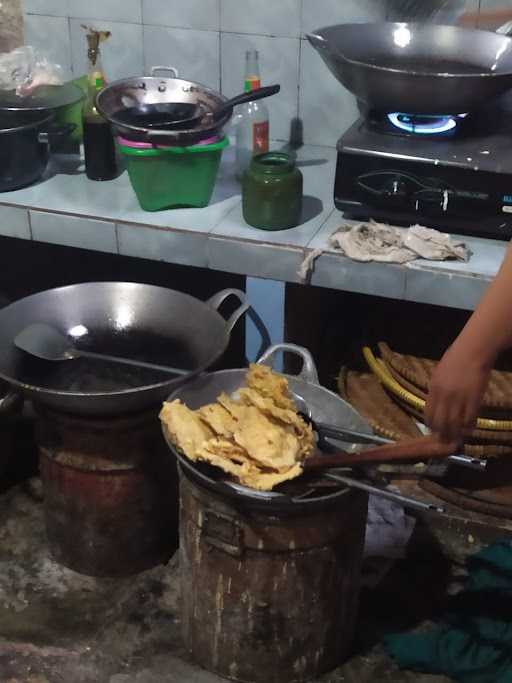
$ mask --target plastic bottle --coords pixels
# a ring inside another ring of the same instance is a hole
[[[269,111],[263,99],[241,105],[236,112],[236,156],[237,176],[240,180],[255,154],[266,153],[269,149]],[[246,51],[246,62],[244,91],[250,91],[261,87],[259,64],[259,55],[256,50]]]

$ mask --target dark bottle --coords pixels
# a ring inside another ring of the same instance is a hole
[[[104,86],[106,82],[101,63],[101,57],[99,47],[99,43],[111,34],[97,31],[89,28],[87,36],[88,44],[88,59],[89,63],[88,78],[88,93],[83,112],[83,124],[84,132],[83,136],[86,174],[89,179],[99,181],[111,180],[117,176],[117,169],[115,145],[111,127],[108,121],[101,116],[96,108],[96,95]]]

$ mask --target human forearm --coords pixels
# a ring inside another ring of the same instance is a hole
[[[475,27],[487,30],[495,30],[506,23],[512,20],[512,9],[508,8],[503,8],[503,9],[475,12],[467,12],[462,15],[461,16],[458,22],[461,26],[474,28]]]
[[[477,360],[484,366],[493,365],[497,355],[507,348],[512,346],[512,247],[509,247],[502,265],[494,281],[492,282],[476,310],[453,345],[466,356]]]

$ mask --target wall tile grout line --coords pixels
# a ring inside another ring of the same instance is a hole
[[[219,90],[222,94],[223,90],[223,81],[222,72],[223,74],[222,67],[223,62],[222,57],[222,33],[223,32],[219,31],[218,41],[219,59]],[[219,18],[219,23],[220,21],[220,16]]]
[[[73,56],[72,42],[71,23],[71,17],[67,17],[67,26],[69,42],[70,50],[70,70],[74,77],[75,75],[76,77],[75,70]]]
[[[116,245],[116,253],[120,255],[120,244],[118,226],[119,225],[117,221],[114,224],[115,237]]]
[[[146,25],[142,23],[142,38],[143,60],[143,66],[144,74],[142,75],[149,75],[149,67],[147,61],[147,56],[146,43],[147,39],[146,30],[145,31]]]
[[[301,103],[301,95],[302,73],[302,54],[303,44],[302,39],[299,38],[298,68],[297,93],[297,116],[299,120],[302,118]]]
[[[32,241],[34,240],[32,227],[31,210],[27,208],[28,225],[29,229],[30,239]]]

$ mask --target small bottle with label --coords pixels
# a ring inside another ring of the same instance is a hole
[[[263,99],[239,106],[236,115],[236,151],[237,175],[241,180],[254,155],[269,152],[269,111]],[[261,87],[258,52],[254,50],[246,51],[246,62],[244,90],[247,92]]]

